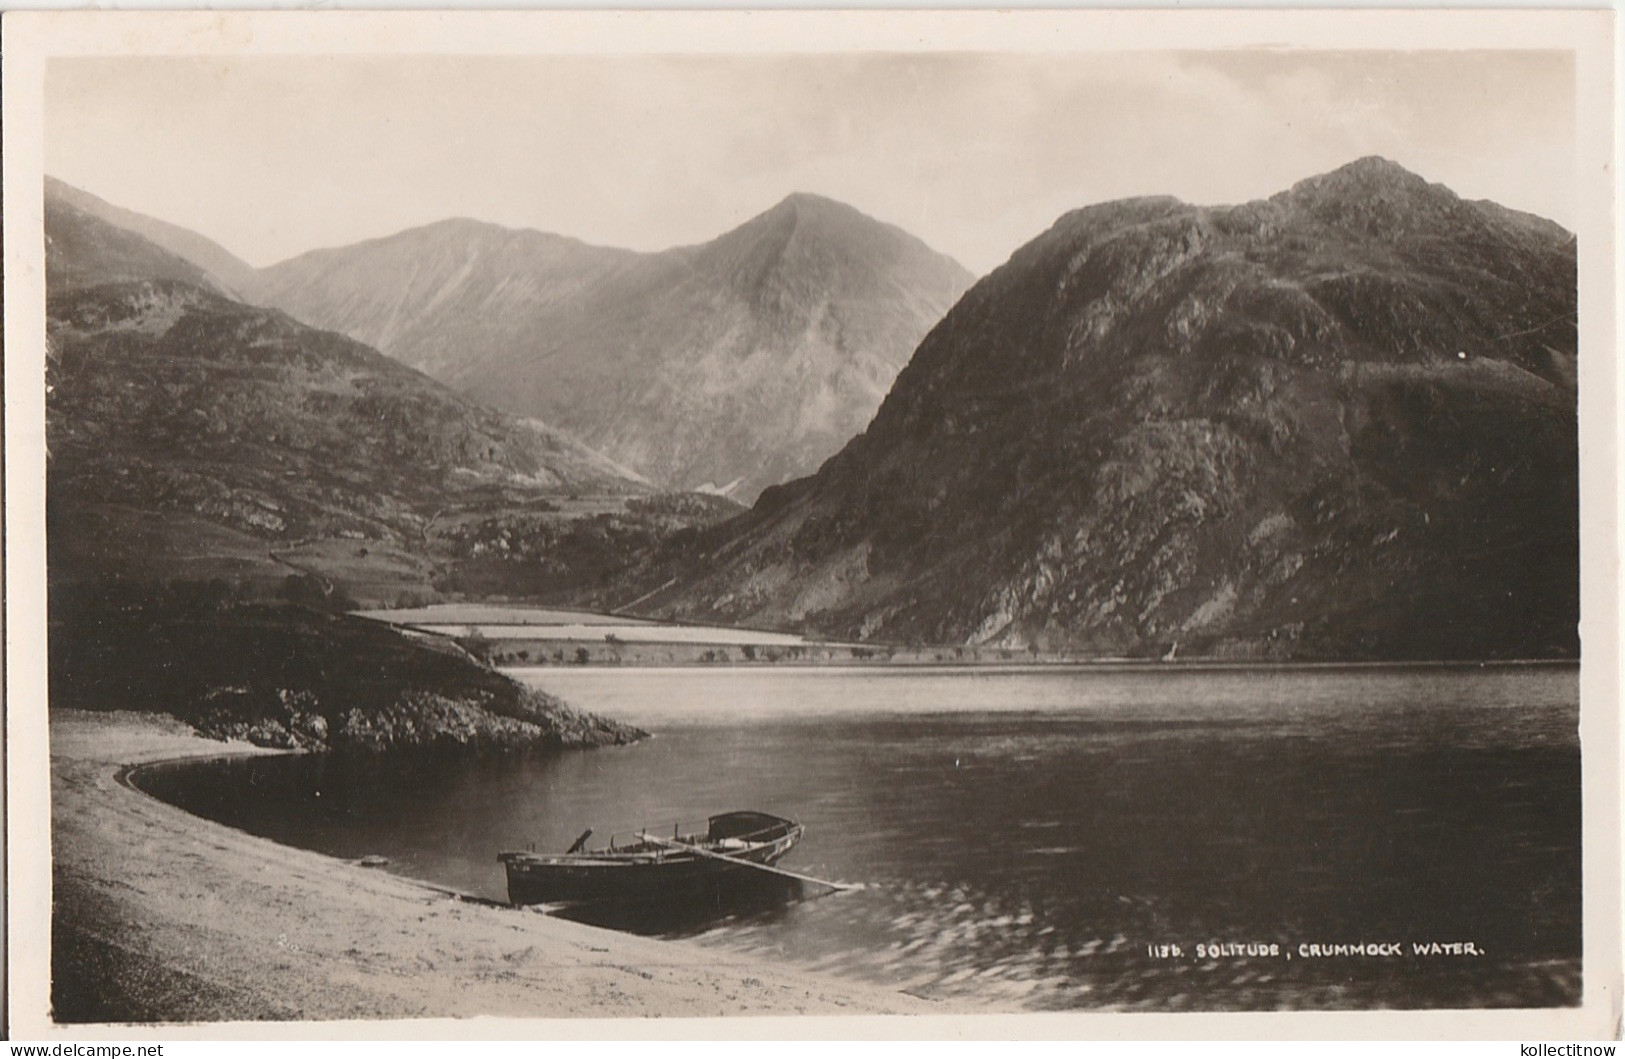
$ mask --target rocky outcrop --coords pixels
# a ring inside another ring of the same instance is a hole
[[[339,748],[378,751],[404,748],[473,750],[527,748],[586,748],[629,743],[645,735],[641,731],[567,708],[559,699],[527,690],[523,697],[524,717],[493,712],[488,704],[457,701],[440,694],[417,692],[383,710],[367,712],[357,709],[348,712],[330,744]]]
[[[357,707],[341,711],[331,728],[316,696],[307,691],[292,692],[284,688],[267,697],[277,701],[267,709],[246,709],[241,701],[225,708],[206,709],[192,724],[203,735],[222,740],[242,740],[259,746],[310,751],[381,752],[389,750],[479,752],[543,749],[580,749],[627,744],[645,736],[640,730],[568,708],[561,700],[530,689],[522,689],[521,701],[529,700],[522,716],[505,715],[489,695],[461,699],[423,689],[409,689],[390,705],[369,709]]]
[[[103,710],[140,709],[168,713],[213,738],[245,740],[261,746],[318,751],[495,751],[592,747],[632,742],[645,736],[641,730],[572,709],[558,698],[522,685],[474,658],[450,641],[424,635],[407,636],[384,624],[297,606],[240,605],[225,598],[152,586],[124,585],[98,596],[57,594],[54,605],[50,660],[52,708]]]

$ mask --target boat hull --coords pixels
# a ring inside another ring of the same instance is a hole
[[[714,898],[720,893],[781,882],[782,878],[748,865],[772,866],[796,845],[804,830],[800,824],[775,818],[776,823],[756,840],[730,846],[706,842],[703,848],[724,854],[729,860],[677,848],[665,848],[554,855],[506,851],[498,856],[506,867],[509,898],[514,905],[554,903],[652,903]]]

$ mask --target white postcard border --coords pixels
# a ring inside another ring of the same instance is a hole
[[[13,1038],[32,1039],[595,1038],[1054,1038],[1255,1039],[1259,1038],[1570,1039],[1617,1036],[1621,1009],[1618,451],[1616,141],[1617,119],[1612,10],[1462,10],[1238,11],[967,11],[275,12],[8,12],[3,35],[6,516],[6,749],[8,985]],[[1248,47],[1319,49],[1573,49],[1576,62],[1581,330],[1582,609],[1581,726],[1584,779],[1585,982],[1583,1007],[1575,1009],[1173,1015],[1095,1014],[915,1017],[628,1020],[475,1020],[130,1027],[53,1026],[49,1021],[49,773],[45,713],[43,159],[43,74],[51,56],[373,54],[431,53],[476,55],[895,51],[1101,52]]]

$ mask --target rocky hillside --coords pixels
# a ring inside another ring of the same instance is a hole
[[[205,270],[189,260],[168,251],[132,231],[109,224],[66,199],[47,194],[44,211],[44,227],[47,289],[52,295],[113,283],[143,280],[170,280],[199,287],[223,295],[224,289],[214,282]]]
[[[500,674],[445,641],[404,637],[386,626],[334,613],[379,580],[424,581],[465,556],[440,536],[440,526],[472,527],[560,509],[586,492],[611,493],[623,503],[656,503],[642,483],[599,455],[549,428],[484,407],[350,339],[230,299],[192,263],[69,203],[48,196],[47,466],[51,699],[54,706],[168,711],[208,734],[305,749],[501,749],[599,745],[636,739],[642,733],[573,710]]]
[[[387,625],[294,605],[241,604],[220,586],[174,584],[164,589],[126,583],[92,594],[61,591],[53,596],[50,680],[54,708],[146,710],[171,714],[211,737],[248,740],[259,745],[322,751],[555,749],[623,744],[643,737],[643,731],[571,709],[556,697],[518,683],[437,637],[401,635]]]
[[[540,416],[668,489],[720,488],[749,501],[761,488],[810,472],[866,424],[919,340],[972,281],[964,269],[912,237],[841,204],[798,194],[711,243],[651,254],[593,247],[562,237],[457,219],[349,247],[313,252],[259,272],[246,293],[314,325],[342,331],[477,398],[514,413]]]
[[[1458,195],[1374,157],[1300,184],[1268,200],[1207,209],[1164,198],[1115,202],[1070,212],[967,294],[925,339],[869,427],[813,476],[764,493],[752,511],[649,563],[621,587],[627,600],[676,578],[638,607],[651,615],[791,626],[845,637],[1073,649],[1105,655],[1217,655],[1275,658],[1477,658],[1575,655],[1578,586],[1576,257],[1573,236],[1551,223]]]
[[[48,209],[69,209],[92,216],[118,229],[136,234],[157,247],[186,261],[200,269],[208,285],[221,292],[234,295],[244,290],[253,277],[254,269],[218,244],[188,229],[118,206],[48,175],[45,179],[45,196]],[[152,272],[136,275],[124,275],[116,278],[157,278]],[[47,229],[61,226],[60,219],[55,226],[48,223]]]
[[[180,512],[277,544],[325,535],[403,544],[419,539],[437,510],[496,489],[542,498],[582,491],[639,491],[642,485],[579,444],[532,421],[521,421],[475,404],[351,339],[305,327],[277,311],[253,308],[177,281],[157,280],[107,285],[51,297],[48,422],[52,500]]]
[[[475,534],[484,523],[556,515],[583,496],[607,497],[599,505],[619,511],[628,498],[650,494],[646,483],[562,432],[479,404],[343,335],[313,330],[278,311],[252,307],[222,295],[191,265],[137,235],[48,196],[46,235],[49,247],[47,442],[53,576],[221,577],[279,582],[289,574],[321,570],[328,582],[347,580],[379,602],[395,602],[390,583],[428,590],[447,565],[473,558],[474,545],[442,534]]]

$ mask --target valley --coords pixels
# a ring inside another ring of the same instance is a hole
[[[697,628],[670,633],[536,632],[487,621],[414,623],[497,665],[998,664],[1103,660],[1354,662],[1574,658],[1578,556],[1574,239],[1554,224],[1458,196],[1381,159],[1365,159],[1262,201],[1221,209],[1143,198],[1070,212],[935,318],[966,276],[910,239],[832,201],[797,195],[714,243],[646,256],[459,220],[260,271],[234,267],[217,245],[56,184],[47,186],[50,579],[62,657],[148,609],[174,643],[197,625],[175,598],[242,632],[282,623],[295,640],[350,609],[539,604]],[[601,320],[616,354],[546,355],[565,426],[514,413],[529,385],[461,331],[475,318],[593,345],[582,321]],[[762,379],[803,379],[804,337],[853,312],[874,325],[850,352],[868,373],[817,435],[839,449],[811,474],[803,424],[827,399]],[[687,463],[688,438],[728,433],[703,417],[672,424],[700,404],[753,436],[745,463]],[[724,391],[779,402],[751,414],[684,365],[695,351],[742,367]],[[636,421],[666,462],[644,474],[595,446],[633,457],[615,417]],[[251,302],[257,296],[406,352],[389,357],[355,339]],[[728,479],[753,507],[707,491],[662,492],[661,481]],[[900,373],[867,358],[918,330],[925,337]],[[657,371],[637,369],[655,339],[673,341]],[[473,290],[518,303],[471,310]],[[620,394],[607,418],[593,394]]]

